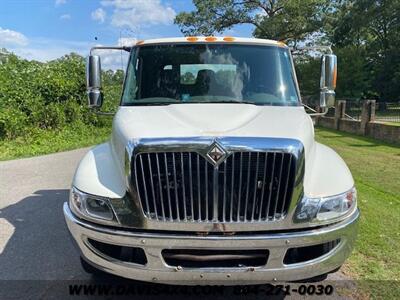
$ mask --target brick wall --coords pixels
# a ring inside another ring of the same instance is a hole
[[[362,134],[360,131],[361,122],[349,119],[339,119],[338,124],[338,130],[355,134]]]
[[[371,137],[375,139],[381,140],[393,143],[397,143],[400,144],[400,126],[389,125],[381,123],[376,122],[372,122],[367,124],[366,133],[366,135]]]
[[[397,126],[384,123],[375,122],[375,100],[365,100],[363,104],[361,116],[361,120],[359,121],[346,118],[345,111],[346,101],[342,100],[338,100],[335,107],[335,116],[331,117],[319,116],[315,118],[315,125],[323,127],[338,130],[346,132],[370,137],[379,140],[391,143],[400,144],[400,126]]]

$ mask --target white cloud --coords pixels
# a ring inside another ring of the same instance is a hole
[[[141,27],[145,27],[153,25],[168,25],[173,23],[176,13],[170,5],[163,5],[160,0],[102,0],[101,4],[106,7],[113,7],[113,12],[111,22],[112,25],[118,27],[122,27],[126,26],[134,30]]]
[[[60,20],[70,20],[71,19],[71,15],[69,14],[64,14],[60,16]]]
[[[125,70],[126,68],[129,57],[128,52],[122,51],[116,51],[108,52],[102,51],[104,52],[99,52],[101,59],[101,63],[103,71],[104,70],[110,69],[115,70],[120,69]]]
[[[4,47],[9,51],[23,58],[30,60],[35,60],[44,62],[56,59],[73,52],[83,56],[88,55],[91,47],[100,45],[96,45],[92,42],[50,39],[37,37],[29,38],[19,32],[7,29],[0,28],[0,47]],[[105,70],[110,69],[125,69],[128,59],[129,53],[125,51],[102,50],[97,52],[101,55],[102,61],[102,65]],[[116,44],[120,46],[131,46],[136,43],[136,38],[124,37],[117,40]]]
[[[94,54],[100,55],[102,68],[104,70],[110,69],[115,70],[120,69],[125,70],[129,59],[129,52],[122,50],[99,49],[95,50]],[[130,46],[134,43],[136,43],[136,39],[132,38],[120,38],[117,42],[117,46]],[[97,46],[103,46],[105,45],[99,44],[94,45]]]
[[[24,46],[28,44],[28,40],[26,36],[19,32],[7,29],[4,29],[0,27],[0,45],[2,45],[2,47],[7,46]]]
[[[63,56],[72,52],[77,53],[84,56],[88,54],[91,46],[91,44],[86,42],[74,41],[57,40],[42,38],[31,38],[28,46],[22,46],[8,47],[7,49],[19,56],[29,60],[37,60],[43,62],[59,58]]]
[[[99,44],[95,44],[90,42],[74,41],[58,40],[42,38],[31,38],[28,45],[16,44],[5,47],[10,51],[23,58],[30,60],[35,60],[44,62],[56,59],[73,52],[83,56],[88,55],[91,47],[96,46],[102,46]],[[119,69],[125,69],[128,59],[129,53],[124,51],[102,50],[97,50],[96,53],[100,55],[102,60],[102,68],[105,70],[110,69],[114,70]],[[129,38],[122,38],[117,40],[117,45],[132,45],[135,41],[135,39]],[[1,38],[0,39],[0,45],[3,45]]]
[[[92,19],[101,23],[103,23],[105,20],[106,16],[106,12],[105,10],[101,8],[98,8],[92,12],[91,15]]]
[[[67,0],[55,0],[55,5],[57,6],[61,5],[66,4]]]
[[[117,42],[118,46],[132,46],[136,44],[137,40],[138,39],[134,38],[125,37],[123,38],[119,38]]]

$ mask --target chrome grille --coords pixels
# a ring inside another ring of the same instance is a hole
[[[263,222],[272,221],[283,218],[287,212],[295,183],[296,171],[296,158],[292,153],[274,152],[254,152],[239,151],[231,153],[220,165],[215,166],[202,155],[196,152],[164,152],[138,153],[135,158],[134,167],[137,191],[144,212],[147,217],[154,220],[178,222],[182,221],[203,222]]]

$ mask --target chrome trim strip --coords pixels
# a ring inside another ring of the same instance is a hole
[[[251,221],[253,222],[254,221],[255,205],[256,207],[257,190],[258,184],[257,180],[254,180],[254,189],[253,187],[254,193],[252,205]],[[256,164],[255,173],[255,178],[257,179],[259,167],[259,158],[260,154],[261,153],[257,152]]]
[[[234,188],[234,171],[235,157],[235,153],[233,153],[232,156],[232,163],[231,186],[231,194],[230,211],[230,217],[229,221],[232,222],[233,220],[233,198],[234,192],[233,194]]]
[[[161,175],[160,171],[159,156],[157,152],[156,157],[157,169],[158,173],[159,187],[161,199],[162,214],[164,222],[166,220],[165,216],[164,201],[162,189]]]
[[[242,221],[246,222],[247,218],[247,210],[248,206],[250,185],[250,178],[251,164],[252,152],[249,152],[248,162],[247,175],[246,188],[246,192],[245,203],[244,212],[239,215],[244,215],[244,220]],[[240,208],[239,209],[240,211]]]
[[[223,192],[223,207],[222,211],[223,215],[223,221],[226,222],[226,197],[227,187],[226,183],[227,179],[227,162],[225,159],[224,164],[224,175]]]
[[[239,173],[239,190],[238,195],[241,195],[242,185],[242,181],[243,175],[242,177],[243,171],[243,154],[244,153],[240,152],[240,156]],[[238,197],[237,213],[236,220],[237,221],[239,221],[240,214],[241,198],[242,197]],[[233,207],[233,202],[232,205]]]
[[[279,197],[280,187],[282,179],[283,164],[284,160],[284,155],[286,154],[281,154],[281,161],[279,173],[279,178],[277,191],[275,199],[274,212],[273,217],[275,220],[276,216],[277,206]],[[279,217],[282,218],[282,216]],[[287,177],[289,177],[288,175]]]
[[[273,186],[273,180],[275,172],[275,166],[276,156],[276,152],[273,153],[273,158],[272,171],[271,180],[269,184],[269,190],[272,190]],[[271,200],[272,193],[269,193],[267,206],[266,211],[266,216],[269,220],[269,212],[270,208]]]
[[[285,204],[287,192],[289,180],[289,176],[292,171],[291,169],[288,170],[288,175],[286,179],[285,187],[284,192],[284,198],[283,196],[284,201],[282,205],[282,208],[280,213],[282,216],[284,208],[286,203]],[[292,156],[290,156],[289,161],[289,168],[290,168],[292,159]]]
[[[149,205],[147,190],[145,182],[144,176],[142,177],[144,192],[145,190],[145,197],[146,209],[143,209],[143,211],[149,211],[150,206]],[[142,157],[140,157],[140,162],[141,168],[142,174],[144,170],[143,165],[143,161]],[[137,175],[137,171],[136,169],[136,173]]]
[[[262,189],[261,198],[260,209],[259,220],[257,221],[261,221],[262,214],[262,210],[264,197],[265,188],[266,182],[265,183],[266,178],[266,174],[268,163],[268,153],[265,153],[265,162],[264,167],[263,180]]]
[[[193,191],[193,183],[192,161],[192,157],[190,152],[189,155],[189,170],[190,174],[189,177],[190,193],[190,197],[191,209],[192,221],[194,218],[194,208]]]
[[[150,173],[151,191],[152,191],[154,210],[156,218],[158,219],[158,215],[156,203],[155,196],[154,187],[153,176],[151,162],[151,154],[149,153],[148,152],[147,156],[149,168]]]
[[[180,153],[181,161],[182,179],[182,186],[183,194],[182,192],[183,199],[184,217],[184,221],[187,221],[187,216],[186,203],[185,198],[186,200],[185,186],[184,165],[183,154],[182,152]]]
[[[208,186],[208,164],[206,160],[204,161],[205,179],[205,194],[206,214],[205,221],[207,221],[209,220],[208,215],[209,207]],[[200,202],[200,199],[199,200]]]
[[[178,186],[176,176],[176,168],[175,153],[172,153],[173,169],[173,176],[174,184],[175,198],[176,208],[177,218],[180,219],[179,203],[178,192]]]
[[[218,185],[219,180],[219,176],[217,167],[214,167],[213,172],[213,202],[214,200],[213,207],[213,216],[212,221],[214,222],[218,222],[218,217],[219,199],[219,183]]]
[[[165,152],[164,155],[164,160],[166,175],[167,186],[170,186],[169,177],[167,162],[167,156]],[[172,218],[172,207],[170,193],[170,189],[167,189],[168,200],[170,220],[170,221],[174,220]]]
[[[199,211],[198,220],[201,221],[201,203],[200,198],[201,200],[201,194],[200,190],[201,186],[200,171],[200,166],[199,155],[197,154],[197,174],[198,192],[198,199],[197,197],[198,207]]]

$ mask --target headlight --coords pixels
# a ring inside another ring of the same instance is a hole
[[[72,187],[70,194],[70,207],[73,212],[78,215],[86,219],[92,220],[96,222],[101,221],[111,222],[115,222],[115,216],[113,210],[109,201],[107,198],[87,194],[79,190],[74,187]]]
[[[294,218],[294,222],[319,222],[323,223],[327,221],[331,221],[337,219],[351,211],[356,207],[356,203],[357,197],[356,189],[354,187],[347,192],[337,195],[328,197],[314,198],[310,198],[304,197],[297,207]]]

